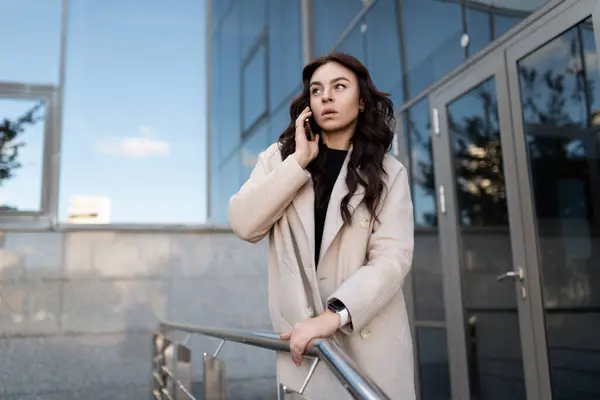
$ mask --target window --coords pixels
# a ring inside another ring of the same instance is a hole
[[[267,9],[267,0],[243,0],[238,2],[240,11],[239,17],[240,19],[240,48],[242,58],[246,57],[256,42],[263,33],[266,25]]]
[[[241,180],[244,181],[248,179],[252,171],[255,167],[257,163],[259,154],[265,150],[269,144],[268,142],[269,124],[265,120],[252,134],[243,144],[240,149],[240,160],[242,169],[241,174]]]
[[[379,90],[390,93],[391,98],[395,105],[403,103],[402,76],[399,36],[397,20],[396,0],[378,0],[375,4],[369,11],[366,17],[366,58],[367,66],[375,83]],[[385,54],[385,58],[381,56]]]
[[[367,25],[363,20],[346,36],[336,49],[336,50],[350,54],[355,57],[364,64],[366,64],[365,40],[364,35],[368,29]]]
[[[2,61],[0,65],[0,82],[40,83],[57,85],[59,80],[62,1],[58,0],[35,1],[31,0],[0,0],[0,13],[2,20],[0,27],[0,35],[3,39],[0,43],[0,54],[2,54]]]
[[[361,10],[364,3],[360,0],[328,0],[326,1],[314,1],[313,6],[314,20],[313,18],[315,50],[317,56],[329,53],[351,22]]]
[[[6,88],[4,94],[11,97],[6,97],[0,92],[0,164],[0,214],[5,218],[9,215],[24,213],[40,214],[44,211],[53,211],[48,203],[44,201],[45,197],[43,191],[43,175],[45,163],[49,166],[48,153],[44,151],[44,144],[46,133],[52,125],[51,104],[52,93],[25,93],[14,92],[10,96]]]
[[[245,133],[252,128],[254,124],[267,114],[267,109],[267,53],[264,42],[258,44],[255,51],[250,55],[249,59],[243,68],[242,88],[242,110],[243,128]]]
[[[300,14],[300,1],[270,0],[269,6],[269,109],[272,111],[278,108],[281,103],[298,92],[297,88],[301,81],[301,75],[303,63],[302,58],[302,41]]]
[[[445,328],[417,328],[417,342],[419,358],[419,374],[422,400],[451,400],[451,391],[449,375],[449,365],[447,347],[446,332]]]
[[[448,2],[440,0],[403,0],[402,5],[403,20],[401,26],[403,30],[406,57],[407,73],[410,97],[414,96],[436,81],[461,63],[464,59],[464,50],[460,43],[462,32],[461,2]]]
[[[205,81],[204,71],[206,64],[204,43],[205,9],[203,2],[181,2],[176,4],[161,2],[107,0],[102,2],[86,1],[70,1],[65,91],[64,95],[60,211],[60,219],[76,222],[79,215],[103,210],[102,222],[121,223],[201,223],[205,221],[206,198]],[[229,75],[224,67],[222,73]]]

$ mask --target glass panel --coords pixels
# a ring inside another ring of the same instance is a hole
[[[513,269],[508,215],[496,92],[494,80],[490,79],[448,104],[448,124],[452,147],[453,164],[455,169],[461,257],[461,271],[467,334],[467,343],[472,399],[526,399],[514,281],[498,282],[496,277]]]
[[[228,219],[228,199],[239,190],[243,183],[241,176],[241,161],[240,152],[238,151],[233,154],[220,168],[218,172],[219,185],[212,190],[218,190],[218,197],[220,201],[213,205],[214,215],[214,223],[227,223]]]
[[[443,328],[431,328],[417,327],[416,331],[418,351],[419,372],[421,393],[421,400],[451,400],[451,393],[446,335],[446,330]]]
[[[0,98],[0,211],[41,211],[42,194],[43,157],[46,103],[41,100],[28,100]]]
[[[252,0],[250,1],[239,1],[240,15],[240,33],[241,31],[240,46],[241,56],[243,60],[248,54],[252,47],[257,41],[263,32],[266,24],[267,11],[266,6],[267,0]]]
[[[60,61],[61,20],[62,0],[0,0],[0,15],[2,19],[0,26],[0,53],[2,57],[0,64],[0,81],[30,82],[52,84],[58,84]]]
[[[379,90],[390,93],[392,101],[397,105],[401,104],[404,100],[402,88],[402,70],[400,52],[399,34],[397,21],[396,4],[396,0],[378,0],[376,4],[371,8],[366,17],[367,28],[366,35],[366,54],[367,66],[374,82]]]
[[[267,112],[267,85],[266,80],[267,76],[266,63],[266,50],[264,45],[261,45],[253,55],[251,59],[243,70],[243,116],[244,130],[248,129],[262,116]]]
[[[439,237],[437,230],[432,232],[422,232],[418,231],[415,233],[414,256],[412,271],[414,286],[415,310],[415,316],[417,321],[445,321],[445,313],[442,268]]]
[[[241,61],[239,49],[240,37],[238,26],[238,2],[226,18],[221,29],[218,33],[221,43],[220,48],[219,89],[222,94],[218,105],[219,131],[212,133],[212,139],[219,141],[219,163],[224,162],[240,145],[242,134],[241,105]]]
[[[313,1],[314,29],[314,36],[316,55],[321,55],[329,53],[342,34],[348,27],[353,18],[360,12],[363,6],[361,0],[328,0],[326,1]]]
[[[64,220],[68,215],[70,201],[75,204],[93,194],[95,204],[110,204],[110,223],[203,223],[206,218],[206,136],[206,102],[204,41],[198,39],[205,35],[205,5],[201,2],[178,2],[176,6],[167,2],[105,0],[101,2],[89,1],[71,1],[69,12],[68,39],[61,161],[60,217]],[[222,72],[231,81],[240,73],[230,73],[225,66]],[[235,97],[235,91],[224,90],[229,99]],[[234,113],[235,105],[229,103],[227,113]]]
[[[274,114],[272,114],[269,122],[270,124],[270,132],[269,136],[268,143],[269,144],[276,142],[287,126],[291,123],[289,113],[289,108],[287,104],[285,104],[278,109]],[[298,86],[297,90],[299,93],[300,89]]]
[[[336,49],[336,50],[350,54],[355,57],[364,64],[366,64],[365,41],[364,35],[367,30],[367,25],[363,19],[348,35],[344,40]]]
[[[468,7],[466,12],[467,24],[467,30],[470,40],[469,39],[468,52],[469,56],[472,56],[491,42],[492,37],[491,15],[489,12],[481,11]]]
[[[300,91],[295,89],[301,84],[302,58],[302,52],[300,10],[300,1],[272,0],[269,3],[269,72],[269,109],[274,110],[284,101],[294,94]]]
[[[429,105],[427,98],[425,98],[405,112],[403,120],[406,143],[406,148],[409,149],[410,169],[412,188],[412,193],[414,206],[415,222],[417,227],[432,227],[437,226],[437,215],[435,189],[430,122]]]
[[[257,163],[259,154],[265,150],[268,146],[267,139],[268,141],[269,124],[265,121],[244,141],[240,149],[240,159],[242,171],[241,172],[241,180],[246,182]]]
[[[587,21],[569,30],[518,62],[525,137],[527,146],[538,241],[549,360],[553,394],[556,399],[593,399],[600,398],[600,287],[600,125],[597,102],[600,97],[597,62],[591,22]]]
[[[414,96],[458,65],[464,60],[464,50],[461,46],[460,41],[462,29],[461,3],[441,0],[403,0],[402,4],[403,10],[403,20],[401,26],[403,30],[404,42],[406,49],[407,69],[410,97]],[[423,27],[435,27],[435,29],[427,29]]]

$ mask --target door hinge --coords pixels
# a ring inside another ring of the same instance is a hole
[[[438,187],[439,203],[440,211],[442,214],[446,214],[446,202],[445,189],[443,185],[442,185]]]
[[[439,115],[437,107],[432,109],[433,127],[434,133],[438,136],[440,136],[439,121]]]

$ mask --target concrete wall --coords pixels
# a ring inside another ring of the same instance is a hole
[[[149,399],[151,359],[151,332],[156,329],[157,318],[166,318],[185,323],[224,327],[271,330],[268,314],[266,268],[266,243],[249,245],[227,233],[155,233],[76,231],[39,233],[11,232],[0,234],[0,399]],[[231,398],[275,398],[274,354],[268,351],[227,343],[220,355],[227,362]],[[193,350],[194,382],[202,380],[201,353],[214,351],[217,341],[195,336],[188,343]]]

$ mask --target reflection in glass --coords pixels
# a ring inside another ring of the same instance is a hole
[[[364,64],[366,64],[366,59],[365,38],[364,36],[367,31],[367,25],[363,19],[357,25],[345,38],[337,47],[336,50],[350,54],[355,57]]]
[[[600,132],[598,105],[600,90],[598,83],[598,68],[591,21],[588,20],[564,33],[518,62],[524,127],[535,212],[548,348],[553,396],[562,399],[595,399],[600,397],[600,260]]]
[[[44,140],[45,120],[45,102],[38,100],[6,99],[0,98],[0,211],[40,211],[41,207]]]
[[[401,23],[405,46],[407,71],[406,71],[410,97],[413,97],[464,61],[464,50],[460,43],[462,33],[462,18],[461,3],[438,0],[402,0],[402,11],[403,19]],[[435,27],[435,29],[429,29],[425,27]]]
[[[374,82],[379,90],[389,93],[395,105],[400,105],[404,100],[402,85],[402,70],[400,52],[399,33],[397,21],[396,0],[378,0],[366,15],[366,64]]]
[[[478,10],[468,6],[466,11],[467,27],[467,32],[469,36],[468,55],[472,56],[492,41],[492,34],[491,13]]]
[[[410,160],[411,188],[413,198],[415,219],[415,223],[417,227],[430,227],[437,226],[437,217],[434,176],[429,110],[429,104],[426,97],[404,113],[404,134],[406,141],[406,148],[409,149],[408,159]]]
[[[298,87],[301,82],[302,60],[302,53],[300,13],[300,2],[285,0],[269,0],[269,7],[269,90],[269,110],[276,110],[280,104],[291,96],[299,92]]]
[[[417,321],[445,321],[445,313],[443,285],[442,264],[440,254],[440,244],[437,229],[434,231],[416,231],[414,241],[414,258],[412,266],[412,274],[414,285],[415,313],[415,317]]]
[[[314,33],[315,50],[317,56],[329,53],[341,36],[343,32],[347,29],[350,23],[362,9],[363,5],[362,0],[328,0],[326,1],[313,1]]]
[[[118,223],[203,223],[206,218],[206,136],[206,105],[204,41],[199,40],[205,33],[205,4],[193,1],[178,2],[176,6],[167,2],[127,1],[107,0],[102,2],[88,1],[69,1],[68,35],[64,94],[59,209],[61,220],[66,218],[70,201],[90,195],[108,198],[111,204],[110,222]],[[221,86],[221,91],[227,95],[226,115],[235,115],[235,103],[239,104],[239,67],[233,72],[229,67],[233,62],[221,65],[221,71],[228,81],[238,81],[236,89]],[[222,52],[230,51],[228,46],[221,46]],[[228,119],[220,119],[221,128]]]
[[[253,133],[245,140],[240,149],[241,175],[241,180],[245,181],[249,178],[252,171],[255,167],[258,161],[259,154],[265,150],[270,143],[268,143],[269,124],[266,121],[261,123]],[[236,192],[232,192],[227,198],[231,197]]]
[[[20,0],[0,0],[0,15],[2,19],[0,26],[0,53],[2,57],[0,64],[0,81],[8,81],[30,83],[57,84],[59,78],[60,56],[61,26],[62,0],[46,0],[42,1]]]
[[[449,367],[446,336],[446,332],[445,328],[433,328],[417,327],[416,332],[417,349],[419,360],[419,375],[422,400],[451,400],[451,391],[449,375]]]
[[[524,373],[523,369],[515,291],[513,283],[497,282],[496,277],[513,269],[504,173],[496,91],[494,80],[489,79],[450,103],[447,108],[449,132],[451,136],[453,163],[455,170],[457,206],[457,216],[459,224],[463,299],[466,321],[471,393],[473,399],[525,399]]]
[[[242,95],[243,102],[242,106],[244,131],[248,129],[262,116],[267,112],[267,87],[266,80],[267,76],[266,61],[266,49],[264,45],[260,45],[255,53],[253,53],[248,63],[243,70],[243,84]]]

